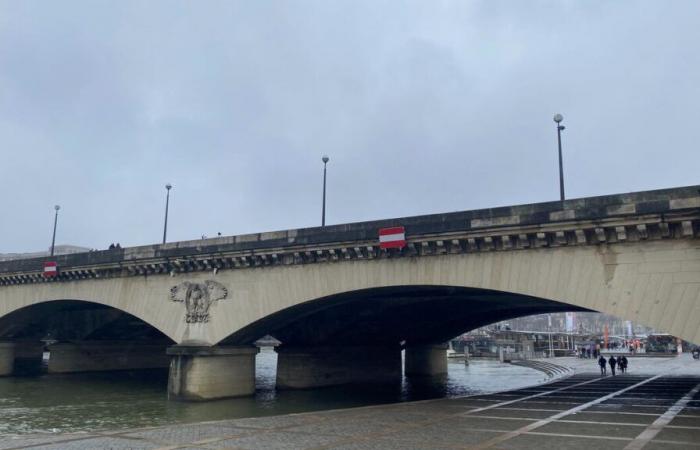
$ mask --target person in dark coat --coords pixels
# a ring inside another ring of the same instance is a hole
[[[613,355],[611,355],[608,361],[609,364],[611,369],[612,375],[615,376],[615,372],[617,363],[617,361]]]
[[[618,358],[618,366],[619,366],[622,373],[626,373],[628,362],[627,357],[623,355]]]
[[[606,375],[606,361],[604,357],[602,356],[600,356],[599,360],[598,358],[598,363],[600,367],[601,375],[602,376]]]

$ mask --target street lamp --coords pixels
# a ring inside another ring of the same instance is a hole
[[[555,114],[553,119],[557,125],[558,145],[559,167],[560,189],[560,200],[563,202],[565,199],[564,183],[563,166],[562,154],[561,135],[561,131],[565,130],[565,126],[561,125],[563,118],[562,114]]]
[[[54,206],[55,212],[54,225],[53,229],[53,233],[50,256],[52,257],[54,256],[55,240],[56,235],[57,221],[58,212],[60,209],[60,205],[56,205]]]
[[[326,154],[322,157],[322,161],[324,165],[323,185],[323,189],[322,212],[322,226],[325,226],[325,222],[326,200],[326,166],[329,160],[329,158]]]
[[[552,321],[551,314],[548,314],[548,319],[549,339],[549,356],[550,358],[554,357],[553,345],[552,338]]]
[[[166,198],[165,217],[164,222],[163,243],[164,244],[166,243],[167,229],[168,216],[169,200],[169,193],[172,187],[171,183],[166,183],[165,187],[167,191]]]

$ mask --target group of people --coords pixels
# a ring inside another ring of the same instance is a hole
[[[599,350],[598,349],[594,349],[582,347],[578,349],[578,357],[584,359],[597,358],[599,354]]]
[[[116,244],[116,246],[113,242],[108,248],[109,250],[116,249],[121,249],[121,247],[119,243]]]
[[[616,368],[620,368],[619,369],[621,373],[625,373],[627,369],[628,362],[627,358],[623,354],[616,359],[612,354],[607,361],[603,355],[601,355],[598,360],[601,372],[601,376],[607,375],[607,365],[609,365],[611,370],[612,375],[615,376],[616,372]]]

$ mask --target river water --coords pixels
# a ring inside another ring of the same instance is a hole
[[[263,348],[257,356],[256,367],[256,394],[251,397],[197,403],[175,402],[166,400],[167,371],[152,371],[116,372],[0,378],[0,434],[59,433],[105,429],[118,429],[236,418],[283,414],[433,398],[453,397],[518,388],[543,382],[546,377],[541,373],[530,369],[484,360],[472,360],[468,366],[461,360],[450,360],[447,378],[428,383],[405,379],[395,385],[385,386],[357,386],[290,391],[275,391],[276,353],[270,348]]]

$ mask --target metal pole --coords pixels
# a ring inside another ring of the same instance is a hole
[[[553,351],[552,334],[551,327],[550,330],[549,335],[550,357],[554,357]]]
[[[552,331],[551,314],[548,315],[548,320],[549,336],[550,358],[554,356],[553,352],[552,335]]]
[[[563,167],[562,148],[561,139],[561,131],[565,128],[557,123],[558,141],[558,145],[559,167],[560,189],[560,198],[563,203],[565,199],[564,180]]]
[[[163,243],[164,244],[166,243],[167,231],[168,216],[169,202],[169,193],[172,186],[171,184],[166,184],[166,187],[165,185],[167,191],[166,198],[165,217],[164,222]]]
[[[322,226],[325,226],[325,215],[326,195],[326,165],[324,162],[324,169],[323,186],[323,190],[322,211]]]
[[[57,205],[53,208],[55,208],[55,218],[54,223],[52,241],[50,254],[52,258],[54,255],[55,242],[57,223],[57,217],[60,207],[61,206]]]
[[[326,169],[327,163],[329,160],[328,156],[324,155],[322,159],[322,160],[324,164],[323,183],[323,187],[322,210],[322,227],[325,226],[325,222],[326,200]]]

